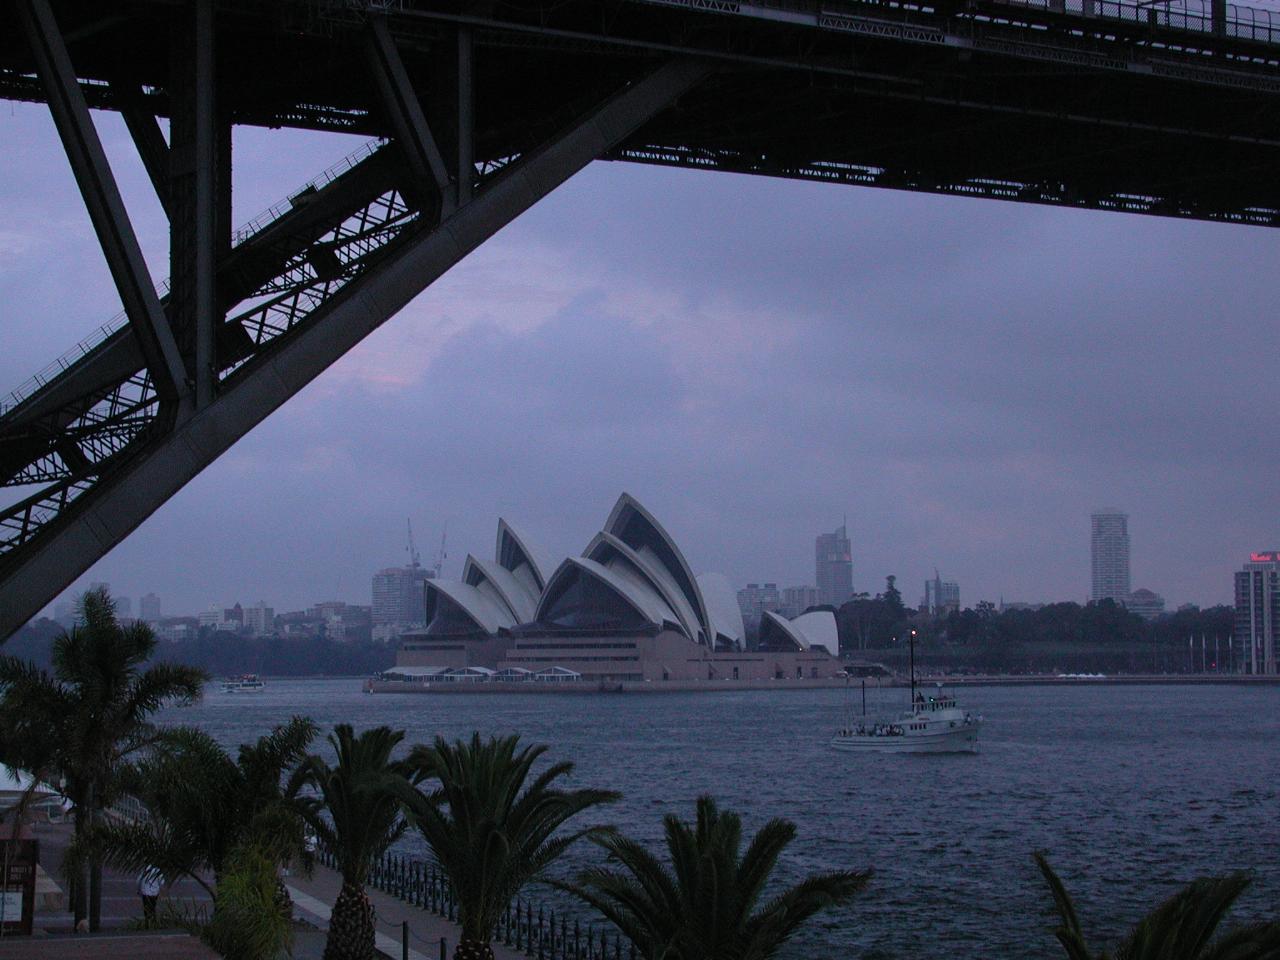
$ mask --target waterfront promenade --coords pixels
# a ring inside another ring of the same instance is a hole
[[[192,936],[173,931],[136,932],[129,929],[141,920],[142,912],[134,877],[107,868],[103,877],[102,934],[73,934],[72,917],[59,893],[37,908],[34,937],[6,938],[0,945],[0,960],[36,958],[79,960],[170,960],[203,960],[217,956]],[[451,957],[460,935],[459,925],[372,888],[367,891],[375,910],[378,952],[396,960],[404,958],[402,938],[405,923],[409,924],[409,960],[437,960],[442,956]],[[294,960],[317,960],[321,956],[331,909],[342,883],[339,873],[318,864],[309,878],[295,874],[285,878],[297,920],[322,932],[309,932],[300,924],[295,943]],[[51,882],[59,892],[64,885],[57,870],[72,834],[70,824],[36,824],[35,836],[40,842],[40,863]],[[164,898],[207,911],[212,906],[203,888],[191,880],[181,880],[165,892]],[[524,954],[495,942],[495,960],[518,960]],[[445,941],[445,953],[441,954],[441,941]]]
[[[459,925],[379,891],[367,887],[367,893],[374,907],[378,951],[392,958],[403,958],[402,930],[407,922],[409,934],[409,960],[435,960],[451,957],[460,937]],[[341,887],[341,875],[326,867],[317,864],[310,878],[295,876],[287,877],[285,882],[295,906],[295,916],[321,929],[327,929],[331,908]],[[493,947],[496,960],[521,960],[524,954],[495,941]]]

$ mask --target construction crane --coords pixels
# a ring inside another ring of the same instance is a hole
[[[439,549],[434,566],[434,578],[439,579],[441,575],[443,561],[447,556],[446,550],[447,530],[447,521],[442,528],[442,535]]]
[[[410,559],[410,564],[411,568],[416,569],[420,568],[420,555],[415,547],[412,530],[411,520],[407,519],[408,542],[407,549]]]

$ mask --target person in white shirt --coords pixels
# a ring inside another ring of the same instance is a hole
[[[149,925],[154,923],[156,919],[156,906],[163,882],[163,874],[159,869],[153,866],[148,866],[140,873],[137,883],[137,891],[142,901],[144,916],[144,922]]]

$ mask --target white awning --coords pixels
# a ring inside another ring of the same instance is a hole
[[[450,668],[442,666],[397,666],[383,672],[383,676],[393,678],[397,676],[410,677],[418,677],[435,676],[447,672]]]

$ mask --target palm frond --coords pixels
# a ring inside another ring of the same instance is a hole
[[[1196,960],[1209,943],[1228,911],[1251,881],[1246,873],[1234,873],[1221,877],[1205,877],[1197,879],[1160,904],[1140,921],[1116,950],[1117,960]]]
[[[814,875],[777,895],[759,910],[754,909],[783,848],[795,836],[794,826],[786,821],[771,821],[754,837],[743,854],[741,818],[731,811],[721,811],[710,796],[697,799],[695,821],[688,823],[671,814],[663,818],[669,867],[634,840],[615,834],[595,840],[609,854],[608,865],[580,872],[576,883],[555,884],[586,902],[616,925],[646,960],[768,960],[814,913],[846,902],[867,886],[871,872],[842,872]]]

